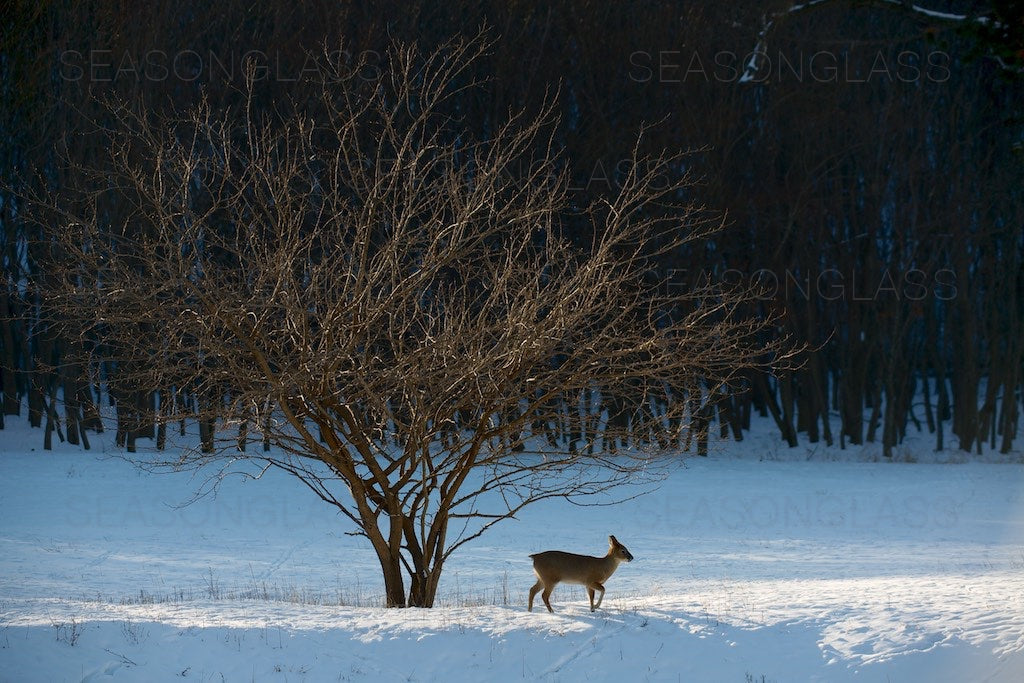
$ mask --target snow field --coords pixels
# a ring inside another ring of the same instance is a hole
[[[583,508],[552,500],[533,507],[459,551],[447,566],[437,609],[392,611],[379,607],[382,591],[375,558],[364,540],[350,535],[346,521],[285,475],[271,473],[259,482],[231,477],[213,495],[181,508],[201,481],[190,474],[143,474],[119,459],[104,435],[89,453],[63,446],[51,453],[38,450],[40,434],[12,425],[0,435],[0,681],[303,681],[653,680],[658,681],[1016,681],[1024,678],[1024,467],[1014,463],[939,464],[957,455],[910,451],[917,464],[871,462],[870,450],[777,449],[765,434],[723,448],[707,459],[688,459],[653,493],[618,505]],[[534,579],[527,554],[551,548],[600,555],[613,532],[636,557],[609,579],[603,609],[590,614],[582,588],[560,585],[552,599],[556,614],[525,610],[526,594]]]

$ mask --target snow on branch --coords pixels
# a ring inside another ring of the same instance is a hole
[[[757,41],[747,61],[742,75],[738,81],[742,83],[755,82],[757,74],[766,55],[768,35],[778,20],[788,15],[798,14],[811,9],[828,4],[835,4],[835,0],[809,0],[792,4],[785,10],[762,16],[762,26],[758,34]],[[999,28],[999,22],[994,22],[990,16],[959,14],[932,10],[905,0],[869,0],[870,4],[889,6],[930,19],[951,24],[964,24],[970,22],[978,25]],[[996,59],[1003,68],[1013,68],[1002,60]]]

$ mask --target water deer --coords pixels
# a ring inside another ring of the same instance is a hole
[[[534,570],[539,580],[529,591],[528,611],[532,611],[534,599],[537,593],[543,589],[541,596],[549,612],[553,612],[549,598],[555,586],[560,582],[578,584],[586,586],[592,612],[601,605],[605,591],[603,583],[613,574],[620,562],[633,560],[633,555],[613,536],[609,536],[609,549],[607,555],[600,557],[581,555],[560,551],[547,551],[530,555],[533,560]],[[600,596],[595,604],[594,599],[595,591],[600,591]]]

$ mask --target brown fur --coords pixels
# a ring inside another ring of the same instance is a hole
[[[549,612],[553,612],[549,598],[555,586],[559,583],[571,583],[585,585],[589,598],[592,612],[601,605],[605,591],[603,584],[615,571],[619,563],[632,561],[633,557],[625,547],[616,540],[614,536],[609,536],[609,549],[606,556],[600,557],[581,555],[560,551],[548,551],[530,555],[538,581],[530,590],[527,610],[531,611],[536,593],[543,590],[541,596]],[[596,604],[594,599],[596,590],[601,592]]]

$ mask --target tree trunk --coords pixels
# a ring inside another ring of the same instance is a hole
[[[77,386],[77,377],[73,368],[62,371],[66,429],[69,445],[79,445],[80,441],[79,437],[81,420]]]
[[[722,423],[722,438],[728,437],[727,427],[731,429],[735,441],[739,442],[743,440],[742,427],[740,419],[737,413],[737,405],[739,401],[737,396],[731,392],[721,397],[719,404],[719,412]]]
[[[1001,406],[1000,429],[1002,439],[999,451],[1002,455],[1010,452],[1016,435],[1017,427],[1017,407],[1016,394],[1018,386],[1019,370],[1019,360],[1012,360],[1009,364],[1009,376],[1005,385]]]
[[[424,567],[416,567],[412,576],[407,606],[411,607],[430,608],[434,606],[442,568],[441,562],[436,564],[428,570]]]
[[[936,451],[940,451],[944,449],[944,421],[949,418],[949,406],[948,395],[946,387],[945,372],[944,365],[940,364],[937,369],[937,377],[936,382],[937,390],[936,441]]]
[[[927,426],[930,433],[935,433],[935,421],[931,401],[930,384],[927,369],[922,367],[921,375],[922,377],[923,399]]]
[[[795,430],[791,421],[784,416],[780,410],[774,394],[768,384],[765,374],[757,371],[754,375],[754,381],[764,403],[768,408],[770,413],[775,421],[781,432],[782,436],[790,447],[796,447],[798,443]]]
[[[0,318],[11,317],[0,324],[0,378],[2,382],[3,402],[2,414],[18,416],[20,412],[20,399],[18,395],[15,374],[17,366],[17,354],[15,348],[15,334],[13,328],[13,314],[8,293],[5,291],[0,294]]]
[[[851,342],[847,353],[849,357],[838,385],[841,398],[840,408],[842,424],[841,428],[842,432],[854,446],[862,444],[864,439],[864,411],[865,381],[867,370],[867,352],[864,348],[864,343],[858,339]]]
[[[824,369],[821,359],[817,353],[812,353],[811,358],[811,369],[813,394],[817,408],[817,412],[822,421],[821,434],[830,448],[833,444],[833,439],[830,422],[828,398],[829,394],[827,386],[828,382],[828,376]]]
[[[156,409],[160,415],[167,415],[171,414],[171,407],[169,404],[169,398],[170,392],[166,389],[158,389],[157,396],[158,405]],[[158,422],[156,436],[156,448],[160,451],[164,451],[166,444],[166,437],[167,425],[165,420],[161,419]]]
[[[383,556],[378,552],[378,558],[381,564],[385,586],[385,607],[406,607],[406,602],[403,574],[403,570],[399,559],[390,553]]]
[[[877,377],[871,391],[871,414],[868,421],[866,440],[869,443],[874,443],[876,439],[877,428],[880,423],[883,397],[882,379]]]

